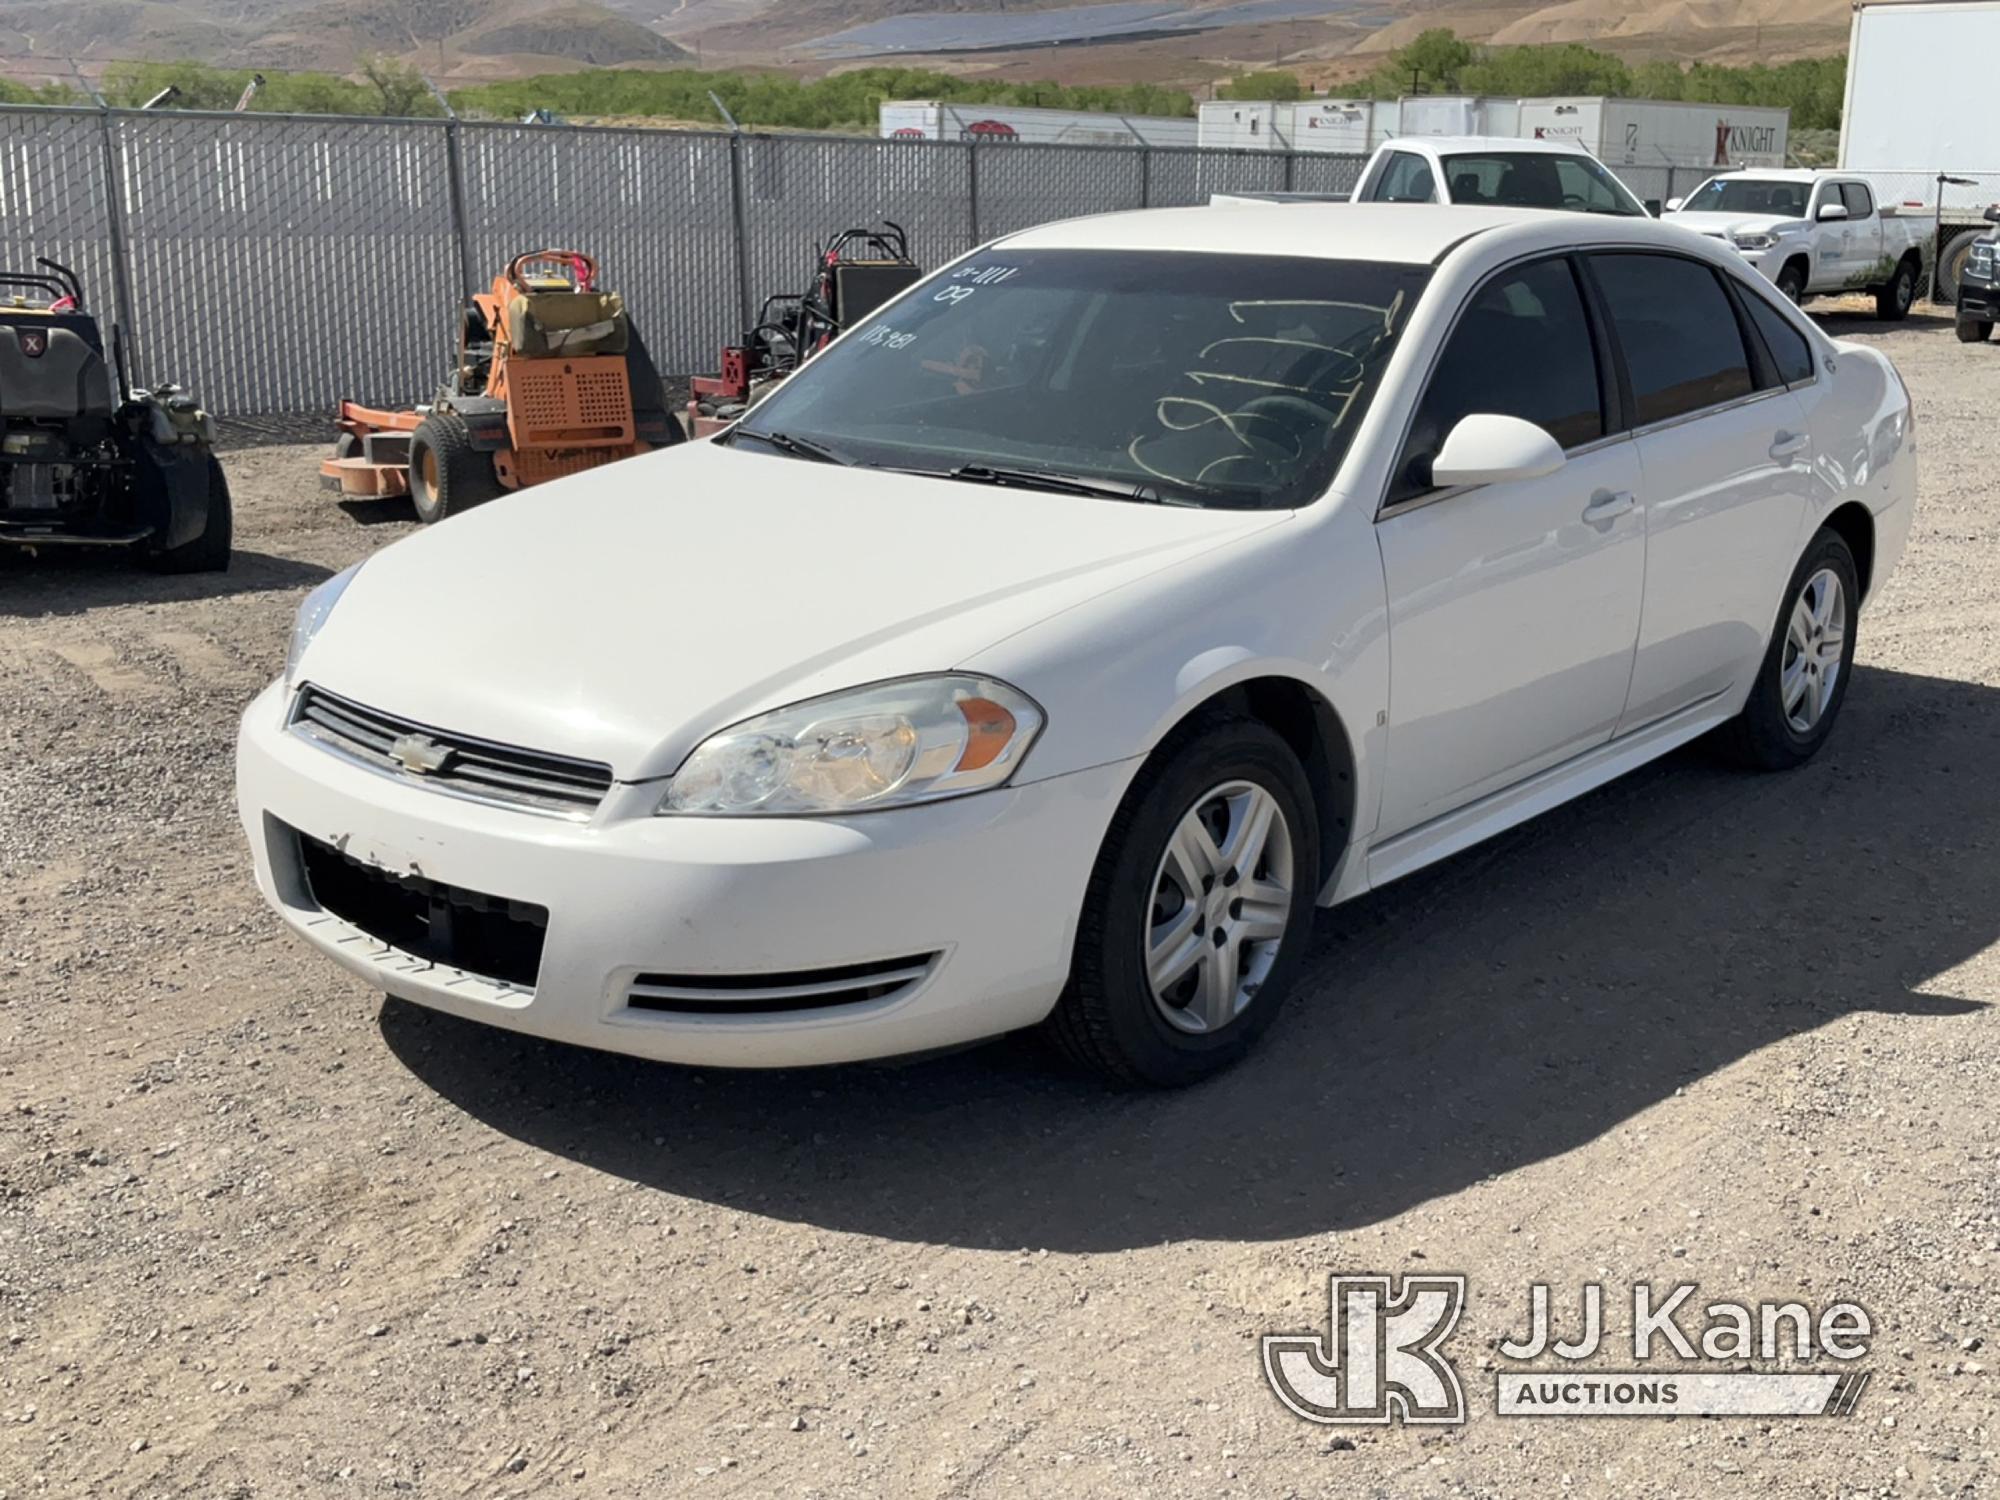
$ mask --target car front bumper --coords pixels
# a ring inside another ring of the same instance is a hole
[[[853,1061],[963,1043],[1030,1025],[1046,1016],[1065,982],[1086,882],[1112,815],[1135,767],[1131,761],[930,805],[837,819],[651,817],[661,787],[620,783],[586,823],[467,801],[346,761],[285,728],[288,694],[275,683],[245,710],[238,739],[238,804],[261,892],[292,930],[385,992],[453,1014],[542,1037],[649,1058],[702,1065],[776,1067]],[[320,904],[299,836],[317,843],[316,857],[401,892],[411,883],[547,911],[531,978],[507,983],[385,940],[383,922]],[[881,995],[822,1006],[812,996],[740,1006],[734,997],[823,985],[825,976],[916,958],[923,973]],[[652,1008],[644,991],[660,980],[702,995],[700,1013]]]

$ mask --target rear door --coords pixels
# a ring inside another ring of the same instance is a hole
[[[1621,734],[1732,691],[1754,673],[1773,622],[1808,503],[1812,454],[1804,412],[1754,325],[1747,298],[1763,295],[1747,284],[1733,294],[1718,271],[1700,259],[1661,252],[1604,251],[1587,258],[1617,346],[1646,499],[1645,597],[1628,701],[1618,725]]]
[[[1625,702],[1640,617],[1645,543],[1636,497],[1640,469],[1634,444],[1618,433],[1591,321],[1571,259],[1556,256],[1497,271],[1465,304],[1440,353],[1414,417],[1376,529],[1387,584],[1391,670],[1387,757],[1378,841],[1426,822],[1608,740]],[[1543,478],[1441,490],[1428,483],[1429,461],[1458,420],[1475,412],[1516,416],[1545,427],[1566,450],[1565,467]]]

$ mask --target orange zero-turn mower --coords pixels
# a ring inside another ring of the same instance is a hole
[[[343,401],[333,451],[321,466],[322,485],[353,497],[411,496],[421,521],[433,523],[504,493],[686,440],[684,429],[667,407],[661,383],[618,293],[598,289],[596,260],[572,250],[542,250],[516,256],[488,291],[465,299],[454,369],[431,406],[389,411]]]

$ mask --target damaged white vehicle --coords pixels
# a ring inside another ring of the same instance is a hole
[[[1755,767],[1797,765],[1826,742],[1849,689],[1859,613],[1898,559],[1911,521],[1916,465],[1908,394],[1881,353],[1828,340],[1725,247],[1640,218],[1366,204],[1120,214],[1028,230],[966,256],[849,331],[727,434],[508,497],[392,546],[318,588],[302,608],[285,673],[242,716],[238,797],[261,891],[297,934],[381,989],[486,1024],[651,1058],[736,1067],[826,1063],[934,1048],[1040,1025],[1077,1057],[1122,1081],[1181,1085],[1234,1061],[1273,1022],[1299,975],[1314,913],[1443,858],[1712,730]]]

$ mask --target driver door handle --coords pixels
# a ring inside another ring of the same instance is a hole
[[[1582,520],[1593,525],[1605,525],[1632,510],[1636,504],[1636,495],[1630,490],[1609,491],[1601,490],[1594,493],[1582,513]]]

